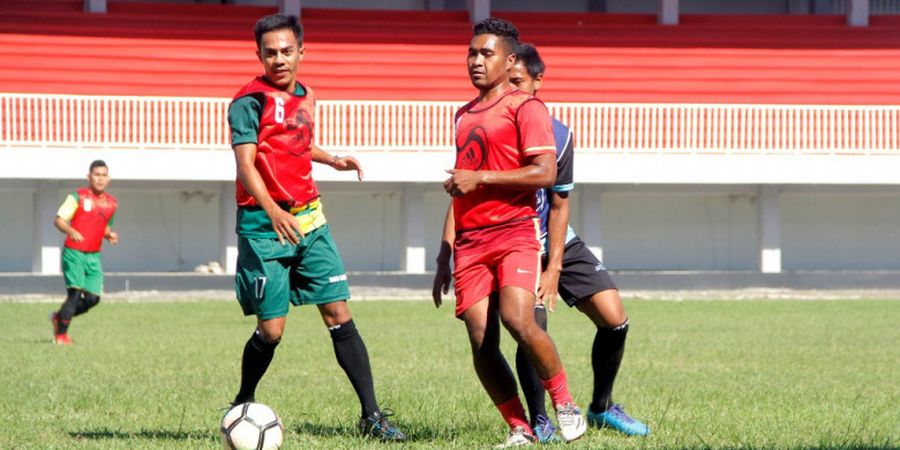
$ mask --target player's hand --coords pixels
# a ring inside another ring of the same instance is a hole
[[[362,181],[364,176],[363,171],[361,165],[354,157],[350,156],[345,156],[341,157],[337,157],[332,161],[330,165],[336,170],[341,171],[347,171],[354,170],[357,172],[358,180]]]
[[[445,191],[452,196],[456,197],[464,195],[475,190],[481,183],[481,173],[477,171],[451,169],[445,171],[452,175],[444,183]]]
[[[436,308],[439,308],[442,304],[442,294],[448,294],[451,280],[451,271],[449,262],[443,262],[445,263],[438,262],[438,263],[433,283],[433,301]]]
[[[548,311],[553,312],[557,303],[558,287],[560,273],[558,270],[548,269],[541,273],[536,304],[544,304]]]
[[[285,240],[294,245],[299,244],[299,238],[304,236],[296,217],[279,208],[268,213],[274,230],[281,244],[285,246]]]
[[[71,239],[75,242],[82,242],[84,239],[83,235],[78,231],[73,228],[70,232],[69,235]]]
[[[105,236],[104,236],[111,245],[117,245],[119,241],[119,236],[117,232],[111,231]]]

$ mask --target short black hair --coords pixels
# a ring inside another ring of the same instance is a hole
[[[91,173],[95,168],[99,167],[103,167],[108,169],[108,167],[104,160],[99,159],[97,160],[92,161],[89,167],[89,173]]]
[[[517,62],[522,62],[526,70],[533,79],[545,72],[545,65],[534,45],[529,43],[520,43],[516,49],[516,58]]]
[[[255,23],[254,33],[258,49],[262,43],[262,36],[266,33],[277,30],[284,29],[290,29],[294,34],[299,44],[303,43],[303,31],[302,26],[299,22],[297,17],[293,15],[273,14],[261,18]]]
[[[515,25],[508,21],[498,18],[490,17],[474,24],[473,29],[473,36],[485,34],[492,34],[498,36],[507,46],[510,53],[515,53],[519,38],[519,33]]]

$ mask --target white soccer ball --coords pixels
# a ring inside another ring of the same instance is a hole
[[[230,450],[271,450],[278,449],[283,441],[283,425],[273,410],[267,406],[259,403],[244,403],[235,406],[227,411],[221,422],[220,431],[224,448]]]

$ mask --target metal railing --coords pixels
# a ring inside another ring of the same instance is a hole
[[[550,113],[574,129],[578,151],[609,153],[770,154],[900,154],[900,106],[756,105],[710,104],[655,104],[549,103]],[[228,99],[160,97],[86,96],[31,94],[0,94],[0,147],[183,149],[228,150],[230,140],[227,119]],[[412,152],[449,151],[453,149],[453,113],[462,103],[407,101],[318,101],[315,135],[318,143],[324,147],[344,151]]]

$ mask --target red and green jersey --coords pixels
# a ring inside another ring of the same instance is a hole
[[[256,104],[259,110],[250,112],[258,115],[258,124],[254,138],[257,145],[256,167],[272,199],[290,208],[306,204],[320,196],[312,176],[312,159],[311,146],[313,141],[315,101],[312,91],[307,87],[298,84],[298,93],[289,93],[271,84],[264,77],[257,77],[241,89],[234,97],[231,109],[246,104]],[[238,179],[236,187],[236,200],[239,207],[257,206],[257,202]],[[255,141],[236,137],[235,130],[238,126],[232,122],[232,146]],[[257,102],[239,102],[246,97],[252,97]],[[234,112],[230,111],[230,119]]]
[[[486,106],[481,106],[475,99],[456,112],[456,169],[504,171],[522,168],[530,157],[542,154],[554,154],[556,150],[550,115],[545,105],[537,99],[519,90],[513,90]],[[494,186],[479,186],[475,191],[453,199],[455,225],[457,232],[505,223],[517,219],[535,216],[535,191],[506,189]]]
[[[102,246],[102,242],[107,226],[112,226],[114,222],[114,215],[117,208],[117,199],[109,193],[94,194],[90,188],[85,187],[69,194],[57,212],[58,216],[69,222],[69,225],[81,234],[85,240],[78,242],[73,241],[71,237],[66,237],[65,247],[84,252],[99,252]]]

